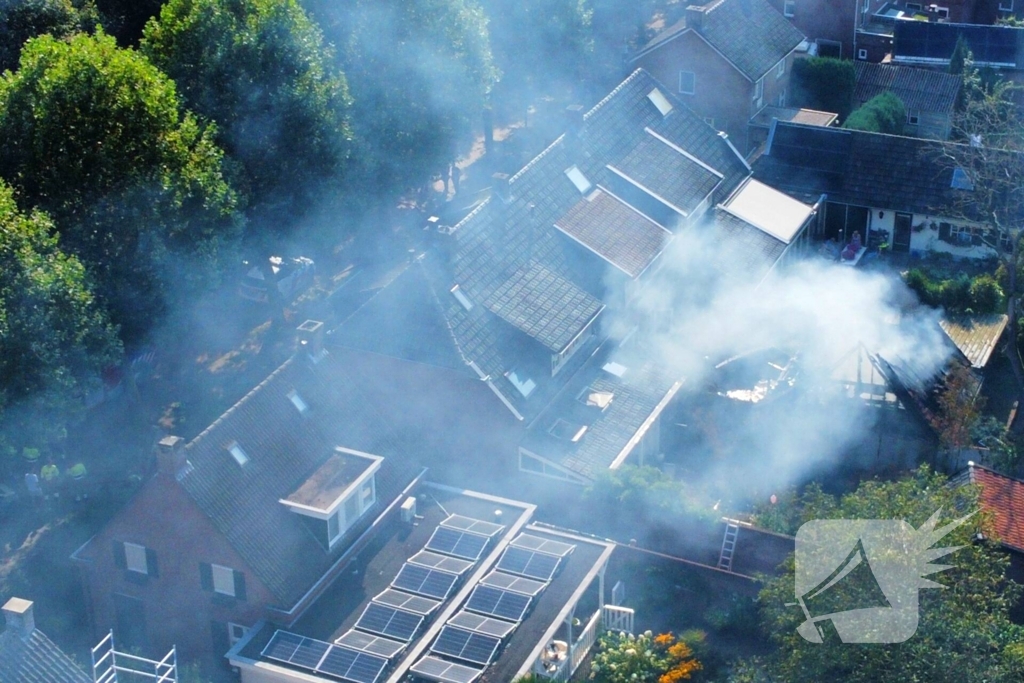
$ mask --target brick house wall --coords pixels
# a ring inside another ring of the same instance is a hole
[[[694,31],[689,30],[673,38],[656,49],[638,58],[632,66],[644,68],[667,87],[682,101],[701,117],[712,120],[715,128],[726,132],[739,151],[746,151],[748,142],[747,125],[752,115],[754,84],[741,73]],[[680,74],[685,70],[695,74],[693,94],[680,93]]]
[[[793,16],[786,18],[805,34],[810,41],[827,41],[841,44],[841,58],[849,59],[854,57],[854,22],[857,10],[857,0],[769,0],[770,4],[781,14],[785,15],[785,11],[788,3]]]
[[[146,655],[161,657],[176,644],[179,663],[197,662],[210,671],[227,666],[221,655],[228,649],[228,622],[249,627],[264,616],[264,606],[274,601],[269,592],[171,475],[158,471],[101,532],[74,556],[81,576],[95,639],[113,628],[120,647],[139,646]],[[216,564],[234,569],[243,575],[245,599],[234,599],[203,588],[200,563]],[[114,549],[126,542],[144,546],[149,556],[149,576],[126,569],[124,559]],[[141,623],[129,616],[134,609],[142,613]]]

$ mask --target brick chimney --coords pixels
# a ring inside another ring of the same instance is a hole
[[[174,477],[183,469],[186,463],[185,448],[185,440],[180,437],[171,435],[163,437],[158,443],[157,448],[158,471],[163,474],[167,474]]]
[[[702,31],[704,15],[704,7],[697,5],[689,5],[685,10],[686,27],[697,31],[698,33]]]
[[[2,607],[7,629],[23,638],[29,638],[35,630],[33,607],[33,601],[13,597]]]
[[[492,175],[492,193],[499,198],[503,203],[508,204],[511,200],[511,195],[510,178],[509,174],[497,172]]]
[[[319,360],[323,352],[323,346],[325,331],[326,333],[324,322],[313,320],[307,320],[297,328],[298,338],[300,348],[314,360]]]

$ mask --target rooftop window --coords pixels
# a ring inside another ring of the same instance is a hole
[[[227,447],[228,451],[234,459],[240,466],[244,466],[249,461],[249,457],[237,442],[231,442]]]
[[[457,283],[450,291],[455,298],[466,311],[472,310],[473,304],[461,289]]]
[[[309,407],[298,393],[294,389],[287,394],[289,400],[301,415],[305,415],[309,409]]]
[[[624,375],[627,370],[627,367],[615,362],[609,362],[604,365],[602,369],[610,374],[620,378]]]
[[[549,433],[561,440],[569,441],[573,443],[579,442],[589,428],[585,425],[573,424],[559,417],[550,428]]]
[[[658,88],[654,88],[647,96],[649,100],[653,103],[660,113],[664,116],[668,115],[673,110],[673,106]],[[690,87],[687,94],[692,94],[693,90],[691,78]],[[680,85],[681,92],[683,92],[682,79],[681,75]]]
[[[610,405],[614,397],[614,393],[610,391],[596,389],[592,386],[586,388],[578,394],[577,399],[580,403],[586,406],[599,408],[603,411]]]
[[[531,379],[522,374],[518,371],[513,369],[509,371],[505,374],[506,378],[511,382],[524,398],[528,398],[532,394],[536,387],[536,383]]]
[[[581,194],[586,194],[593,186],[583,173],[574,165],[564,172]]]
[[[974,184],[965,170],[957,166],[953,173],[951,185],[952,189],[957,189],[970,191],[974,191]]]

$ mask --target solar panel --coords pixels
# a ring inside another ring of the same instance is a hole
[[[475,561],[479,559],[489,539],[483,536],[466,532],[462,532],[444,527],[440,527],[435,530],[426,546],[427,549]]]
[[[284,631],[277,630],[262,652],[262,656],[303,668],[315,670],[331,646],[327,643]]]
[[[516,628],[517,624],[501,620],[483,616],[464,611],[460,611],[449,620],[448,624],[476,632],[500,638],[504,638]]]
[[[350,630],[335,640],[335,644],[344,646],[356,650],[384,657],[390,659],[406,648],[406,643],[400,642],[354,630]]]
[[[465,607],[472,611],[518,622],[522,620],[531,601],[530,597],[488,586],[477,585],[474,589]]]
[[[511,545],[529,550],[541,552],[560,557],[564,557],[570,553],[575,549],[575,545],[555,541],[528,534],[520,534],[517,538],[512,541]]]
[[[519,593],[533,597],[540,593],[548,584],[541,582],[510,574],[495,571],[483,578],[479,583],[490,586]]]
[[[439,601],[424,597],[407,593],[389,588],[373,598],[373,602],[393,607],[418,614],[425,615],[429,614],[441,604]]]
[[[423,620],[423,616],[371,602],[364,610],[355,627],[361,630],[395,638],[408,642],[419,628]]]
[[[474,562],[424,550],[419,552],[408,560],[412,563],[457,574],[463,574],[465,571],[474,566]]]
[[[457,575],[409,563],[405,563],[392,583],[393,587],[412,592],[429,597],[436,598],[443,601],[448,597],[458,577]]]
[[[443,654],[469,662],[487,666],[493,659],[501,641],[495,637],[450,626],[444,626],[431,648],[432,652]]]
[[[550,581],[560,561],[558,557],[521,548],[509,547],[504,552],[498,564],[497,569],[544,581]]]
[[[433,656],[426,656],[411,667],[410,671],[419,677],[443,683],[473,683],[481,674],[483,670],[449,662]]]
[[[385,658],[349,649],[345,647],[331,646],[316,672],[332,675],[354,683],[375,683],[382,673],[388,662]]]
[[[475,519],[459,515],[452,515],[441,522],[441,526],[461,531],[466,531],[489,537],[492,537],[504,530],[505,526],[498,524]]]

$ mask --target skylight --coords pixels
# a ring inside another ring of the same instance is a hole
[[[577,400],[584,405],[591,407],[598,407],[603,411],[609,406],[613,399],[613,392],[605,390],[599,390],[592,387],[587,387],[577,396]]]
[[[603,370],[617,377],[621,378],[627,370],[627,367],[615,362],[608,362],[603,366]]]
[[[244,466],[249,461],[249,457],[237,442],[233,442],[227,446],[227,449],[234,459],[240,466]]]
[[[566,176],[570,179],[581,194],[586,194],[593,186],[583,173],[574,165],[565,171]]]
[[[559,439],[577,443],[584,435],[588,428],[586,425],[573,424],[559,417],[550,428],[549,433]]]
[[[664,116],[668,115],[673,110],[673,106],[658,88],[654,88],[647,96],[649,100],[653,103],[660,113]]]
[[[450,291],[463,308],[467,311],[472,310],[473,304],[461,289],[457,283]]]
[[[520,375],[516,370],[511,370],[505,374],[508,379],[516,388],[520,392],[524,398],[528,398],[536,388],[536,383],[531,379],[524,375]]]
[[[289,400],[298,411],[300,414],[304,415],[309,409],[309,407],[298,393],[294,389],[287,394]]]
[[[964,169],[958,167],[954,169],[951,185],[953,189],[972,191],[974,190],[974,184]]]

